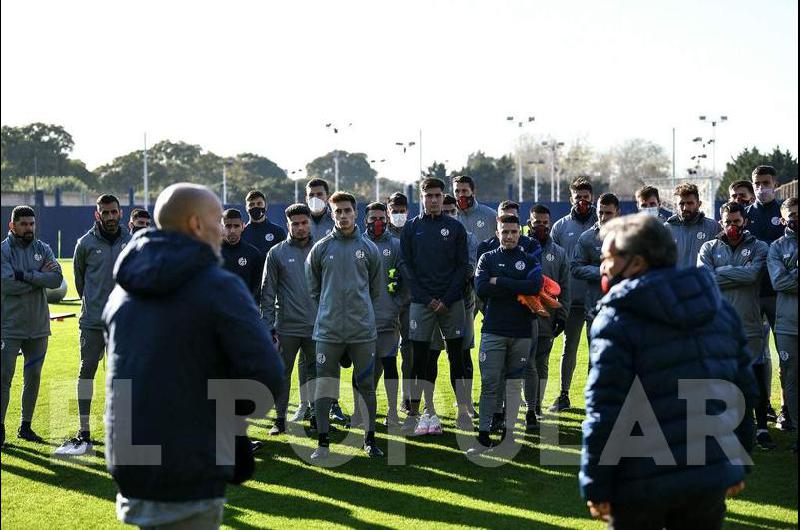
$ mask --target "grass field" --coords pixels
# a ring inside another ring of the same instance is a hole
[[[256,476],[241,487],[229,487],[224,523],[227,528],[406,528],[420,524],[428,528],[600,528],[604,525],[591,520],[577,490],[577,466],[546,467],[539,463],[539,437],[525,437],[522,449],[512,462],[494,469],[471,464],[458,448],[452,431],[454,398],[448,382],[447,362],[441,358],[436,404],[445,424],[445,436],[411,439],[406,444],[406,464],[397,466],[360,456],[360,447],[335,445],[333,451],[355,455],[347,464],[331,469],[315,468],[303,463],[283,437],[266,439],[271,420],[258,421],[250,436],[267,441],[264,449],[258,454]],[[114,508],[115,486],[105,469],[100,446],[97,455],[82,462],[55,460],[50,455],[54,447],[77,430],[75,387],[78,365],[77,318],[54,322],[34,427],[52,446],[30,444],[16,439],[22,381],[22,360],[18,363],[6,425],[11,446],[2,452],[2,526],[9,529],[38,528],[110,528],[123,525],[116,520]],[[797,458],[787,449],[791,442],[787,434],[773,432],[781,448],[775,452],[754,454],[755,468],[741,497],[729,502],[728,528],[798,528]],[[545,420],[558,423],[561,444],[580,445],[582,390],[585,381],[586,345],[582,343],[573,388],[573,411]],[[102,366],[96,378],[92,433],[95,438],[102,439],[102,409],[105,371]],[[80,312],[77,304],[51,305],[51,312]],[[545,402],[550,404],[558,390],[552,375]],[[342,385],[343,407],[350,411],[351,393]],[[381,426],[376,436],[385,450],[389,436]],[[551,374],[558,374],[558,354],[551,355]],[[63,262],[73,296],[70,261]],[[379,416],[385,412],[385,397],[379,392]],[[314,441],[295,439],[310,450]],[[553,352],[561,352],[559,339]],[[290,403],[297,404],[296,390]],[[475,398],[480,389],[476,381]]]

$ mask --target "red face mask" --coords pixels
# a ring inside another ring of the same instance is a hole
[[[584,200],[580,200],[576,203],[575,208],[576,212],[580,215],[586,215],[589,211],[591,207],[591,202]]]
[[[459,210],[466,210],[474,205],[474,197],[470,196],[469,197],[465,196],[460,196],[457,200],[457,205]]]
[[[383,220],[379,219],[375,221],[367,224],[367,229],[370,234],[374,237],[380,237],[384,234],[385,230],[385,224]]]
[[[547,226],[543,225],[536,225],[532,227],[532,232],[534,236],[539,242],[543,243],[546,241],[549,234],[549,230]]]
[[[739,226],[735,225],[730,225],[725,228],[725,233],[727,237],[730,242],[735,243],[739,241],[742,236],[743,228]]]

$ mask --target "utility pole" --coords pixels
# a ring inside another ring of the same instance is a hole
[[[146,131],[144,134],[143,167],[143,191],[144,193],[143,206],[145,210],[148,210],[149,202],[148,174],[147,155],[147,146]]]

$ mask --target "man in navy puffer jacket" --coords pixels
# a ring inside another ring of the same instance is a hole
[[[725,514],[725,496],[740,492],[753,443],[752,407],[757,391],[740,319],[728,302],[724,301],[710,273],[701,269],[676,269],[677,251],[673,238],[656,218],[641,214],[616,219],[604,227],[601,270],[604,295],[599,313],[591,328],[591,370],[587,384],[580,487],[593,515],[608,521],[610,528],[721,528]],[[713,424],[717,431],[712,435],[704,431]]]

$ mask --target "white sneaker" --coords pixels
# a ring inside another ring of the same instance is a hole
[[[415,429],[414,434],[415,436],[419,436],[428,434],[428,432],[430,425],[430,416],[427,414],[423,414],[420,418]]]
[[[92,448],[91,442],[76,437],[66,441],[54,451],[54,456],[83,456],[90,452]]]
[[[428,429],[426,434],[433,435],[442,435],[443,431],[442,426],[440,420],[436,414],[430,417]]]

